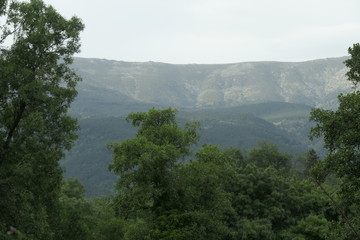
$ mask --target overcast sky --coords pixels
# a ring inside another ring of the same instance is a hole
[[[354,43],[360,42],[360,0],[355,0],[43,0],[54,6],[59,12],[67,17],[75,15],[82,19],[86,26],[82,36],[82,52],[77,56],[92,58],[99,58],[128,61],[151,61],[171,63],[229,63],[249,61],[301,61],[321,58],[347,56],[347,48]]]

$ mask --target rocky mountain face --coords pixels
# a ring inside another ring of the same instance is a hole
[[[340,93],[349,91],[351,85],[346,79],[345,74],[347,70],[343,62],[347,58],[343,57],[301,62],[252,62],[214,65],[192,64],[179,65],[151,62],[141,63],[79,58],[75,59],[74,67],[84,80],[79,86],[80,97],[84,93],[93,91],[97,92],[102,91],[102,97],[114,97],[124,102],[143,103],[189,108],[216,107],[227,107],[271,101],[306,104],[312,106],[330,108],[337,104],[336,96]]]

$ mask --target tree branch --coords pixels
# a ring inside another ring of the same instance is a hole
[[[20,102],[20,107],[18,113],[15,118],[13,124],[9,130],[5,141],[2,149],[3,151],[0,156],[1,156],[0,161],[0,165],[2,165],[4,161],[6,152],[9,148],[11,141],[13,137],[14,133],[18,126],[22,118],[25,111],[26,105],[27,104],[23,101]]]
[[[320,188],[323,193],[329,198],[333,205],[333,206],[338,214],[342,217],[345,222],[349,227],[354,234],[360,239],[360,234],[351,222],[349,218],[347,216],[343,208],[339,206],[339,205],[336,201],[326,190],[322,185],[315,177],[311,176],[311,177],[316,183]]]

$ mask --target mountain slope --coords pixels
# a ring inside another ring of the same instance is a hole
[[[336,96],[341,92],[348,92],[351,86],[346,80],[345,75],[346,69],[343,62],[346,58],[335,58],[293,63],[279,62],[257,62],[211,65],[192,64],[182,65],[149,62],[141,63],[135,63],[94,59],[77,58],[73,66],[85,80],[79,86],[81,99],[83,89],[91,87],[105,91],[111,91],[124,97],[124,101],[181,107],[225,107],[242,105],[252,103],[258,103],[270,101],[298,103],[315,106],[333,107],[336,103]]]

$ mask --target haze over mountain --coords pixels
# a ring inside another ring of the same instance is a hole
[[[287,62],[253,62],[213,65],[199,65],[201,64],[178,65],[152,62],[136,63],[95,59],[76,58],[74,67],[83,78],[83,82],[79,86],[79,102],[91,96],[98,98],[102,98],[115,103],[129,104],[146,103],[152,105],[158,105],[173,106],[183,108],[226,107],[273,101],[304,104],[319,107],[332,107],[336,102],[336,96],[341,92],[349,92],[350,86],[345,77],[346,68],[342,62],[347,58],[343,57],[291,63]]]
[[[135,136],[137,130],[125,121],[124,117],[131,112],[146,111],[153,107],[160,108],[175,107],[180,111],[177,118],[180,124],[192,121],[200,121],[202,129],[199,147],[203,144],[219,144],[223,147],[235,147],[243,149],[250,149],[256,147],[259,141],[268,141],[276,144],[280,150],[298,156],[303,154],[310,148],[315,148],[321,155],[322,141],[310,142],[307,137],[312,124],[308,119],[312,107],[332,108],[336,106],[338,94],[350,91],[350,84],[346,80],[345,74],[347,70],[342,62],[347,58],[343,57],[295,63],[277,62],[255,62],[213,65],[177,65],[151,62],[135,63],[95,59],[75,58],[74,67],[83,78],[78,87],[79,94],[71,109],[71,113],[78,118],[80,126],[79,139],[63,161],[63,165],[66,169],[65,176],[77,177],[86,187],[89,197],[111,193],[116,177],[108,171],[108,166],[112,159],[111,153],[105,145],[110,142],[121,141]]]

